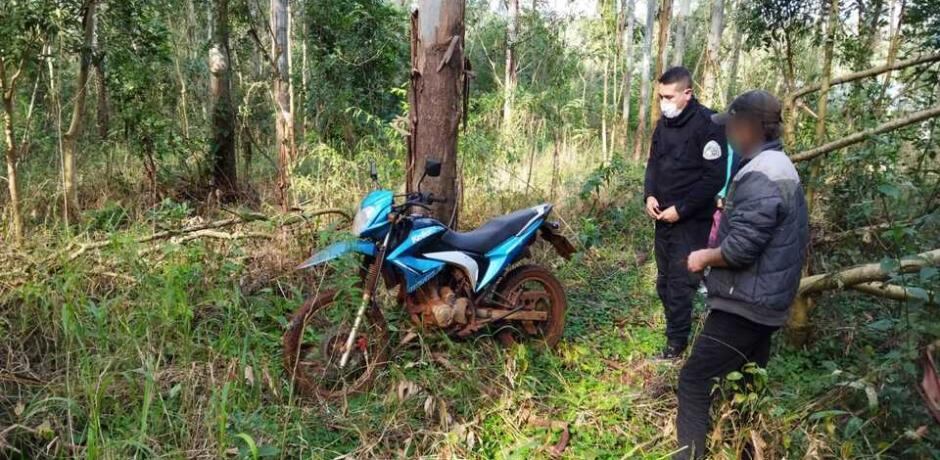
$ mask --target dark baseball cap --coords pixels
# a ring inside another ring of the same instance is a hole
[[[725,125],[731,117],[752,119],[765,123],[778,123],[782,121],[781,112],[781,104],[780,100],[770,93],[762,90],[750,90],[736,97],[729,106],[726,112],[713,114],[711,118],[713,122],[719,125]]]

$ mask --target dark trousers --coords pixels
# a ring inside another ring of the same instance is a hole
[[[711,224],[710,220],[691,219],[673,224],[656,222],[655,245],[655,253],[657,265],[657,291],[664,307],[666,322],[666,336],[669,343],[683,345],[687,343],[691,327],[692,300],[701,279],[700,275],[690,273],[687,268],[687,260],[690,252],[706,247]]]
[[[751,361],[764,368],[768,361],[772,334],[778,328],[755,323],[736,314],[713,310],[708,313],[703,330],[696,339],[691,353],[680,372],[678,390],[678,407],[677,426],[679,446],[687,448],[674,455],[673,459],[703,458],[705,451],[707,434],[710,428],[710,409],[715,378],[723,378],[730,372],[741,369],[743,365]]]

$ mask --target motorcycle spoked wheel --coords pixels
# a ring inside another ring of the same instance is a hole
[[[329,290],[308,299],[293,315],[283,336],[283,362],[288,376],[301,396],[313,398],[337,399],[367,390],[376,376],[387,363],[389,338],[387,324],[379,308],[374,304],[366,310],[346,366],[340,370],[339,364],[352,323],[356,308],[352,303],[340,301],[337,291]]]
[[[498,334],[503,343],[513,343],[516,338],[537,339],[551,349],[560,341],[564,331],[567,304],[565,291],[559,280],[546,268],[536,265],[522,265],[511,270],[502,280],[495,291],[495,300],[506,308],[516,308],[522,305],[522,310],[534,310],[547,312],[548,317],[546,321],[508,321],[510,328],[505,328]]]

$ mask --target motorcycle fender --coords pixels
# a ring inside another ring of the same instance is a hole
[[[375,244],[369,241],[361,240],[343,241],[335,243],[315,253],[301,264],[296,267],[298,270],[312,267],[330,261],[350,252],[357,252],[369,256],[374,256],[376,249]]]
[[[566,259],[570,259],[576,250],[572,243],[564,236],[559,231],[559,225],[555,222],[551,222],[545,221],[540,228],[541,232],[540,233],[542,238],[549,242],[560,256]]]

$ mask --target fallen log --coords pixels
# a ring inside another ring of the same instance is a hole
[[[801,279],[798,295],[806,295],[827,290],[838,289],[878,281],[886,281],[892,273],[886,270],[878,263],[871,263],[850,268],[839,272],[809,276]],[[902,273],[909,273],[917,271],[925,267],[940,265],[940,249],[936,249],[902,259],[897,270]]]
[[[851,286],[851,289],[867,294],[899,301],[920,301],[930,305],[940,305],[940,298],[937,297],[936,292],[919,288],[901,286],[877,282],[870,283],[862,283]]]
[[[940,248],[901,259],[896,270],[887,270],[879,263],[864,264],[833,273],[815,275],[802,278],[797,295],[791,307],[790,315],[787,325],[789,343],[798,346],[803,345],[808,337],[809,327],[809,314],[815,304],[811,295],[825,291],[849,288],[863,293],[904,301],[918,299],[934,305],[938,299],[934,292],[915,288],[884,284],[894,272],[905,273],[916,272],[926,267],[940,265]]]

